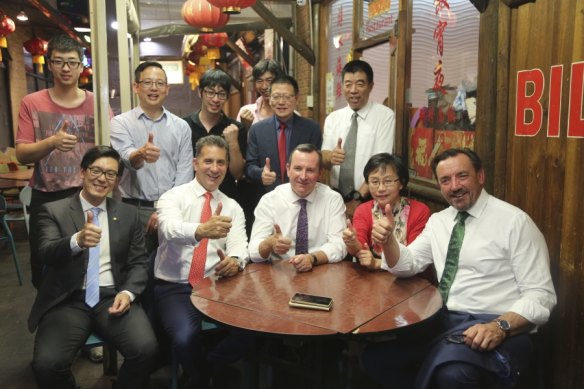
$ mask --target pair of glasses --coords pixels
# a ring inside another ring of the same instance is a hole
[[[144,80],[142,81],[137,81],[137,84],[139,84],[143,86],[145,88],[150,88],[154,85],[159,88],[163,88],[167,86],[167,82],[160,80],[156,81],[150,80]]]
[[[378,181],[372,180],[374,181],[369,181],[368,185],[374,188],[378,188],[382,185],[386,188],[392,187],[397,185],[397,183],[401,180],[398,178],[396,179],[387,179],[382,181]]]
[[[55,60],[51,60],[51,64],[55,67],[58,68],[62,68],[65,64],[71,69],[77,69],[82,62],[73,60],[66,60],[68,61],[61,59],[53,59]]]
[[[295,97],[294,95],[271,95],[270,98],[271,101],[277,102],[282,101],[287,102],[287,103],[292,101]]]
[[[213,99],[216,95],[219,100],[226,100],[228,96],[227,92],[223,91],[215,92],[217,91],[206,89],[203,90],[203,91],[206,97],[210,99]]]
[[[101,176],[101,175],[105,175],[106,179],[110,181],[114,181],[119,176],[118,172],[111,170],[109,170],[105,171],[100,168],[96,167],[88,167],[88,171],[91,178],[97,178]]]

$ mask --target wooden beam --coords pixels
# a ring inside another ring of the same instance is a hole
[[[205,32],[200,29],[187,24],[170,24],[161,26],[142,30],[139,33],[140,38],[148,37],[155,38],[180,35],[195,34],[200,34]],[[215,29],[213,32],[223,32],[232,33],[244,31],[263,30],[267,28],[272,28],[265,22],[256,22],[252,23],[228,24],[223,27]],[[276,20],[284,27],[288,28],[292,25],[291,18],[281,18]]]
[[[243,58],[251,67],[255,66],[256,62],[250,55],[243,50],[234,42],[230,40],[229,39],[226,43],[227,47],[228,47],[237,55]]]
[[[54,8],[45,0],[28,0],[28,3],[34,7],[40,12],[48,19],[66,33],[67,35],[76,40],[85,47],[90,48],[89,44],[83,39],[81,35],[76,32],[71,24],[58,10]]]
[[[283,39],[288,43],[309,63],[314,66],[316,61],[314,53],[312,49],[290,32],[284,25],[280,24],[278,20],[269,9],[268,9],[258,0],[252,7],[257,14],[282,36]]]

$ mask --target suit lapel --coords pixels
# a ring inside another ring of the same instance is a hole
[[[107,198],[106,203],[108,219],[109,236],[110,248],[110,256],[114,256],[114,248],[119,246],[119,235],[118,237],[119,225],[118,208],[117,203],[110,198]]]
[[[82,229],[85,223],[85,216],[81,205],[80,198],[80,192],[77,192],[70,200],[70,210],[71,210],[70,214],[76,231],[78,231]]]

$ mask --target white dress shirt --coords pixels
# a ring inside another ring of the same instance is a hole
[[[393,153],[395,136],[395,116],[393,111],[384,105],[369,101],[365,106],[358,111],[358,132],[355,157],[354,184],[355,189],[360,188],[364,181],[363,172],[365,165],[372,155],[383,152]],[[355,111],[348,106],[331,113],[325,118],[322,149],[331,151],[336,148],[338,138],[342,138],[343,147],[351,125],[352,116]],[[330,177],[331,186],[337,189],[340,169],[338,165],[332,167]]]
[[[114,117],[110,124],[110,139],[112,147],[118,151],[126,168],[119,182],[119,189],[123,198],[129,198],[152,201],[158,200],[162,194],[171,188],[189,182],[193,179],[193,169],[192,165],[193,153],[191,138],[191,130],[187,122],[163,108],[163,114],[158,118],[150,119],[139,105],[130,111]],[[160,150],[160,158],[154,163],[145,163],[138,169],[134,169],[129,162],[130,155],[141,147],[147,142],[149,133],[153,133],[153,142]]]
[[[340,262],[346,255],[346,247],[342,239],[342,233],[346,226],[344,201],[340,195],[325,185],[318,183],[312,193],[306,197],[307,203],[306,207],[308,223],[308,253],[322,251],[326,254],[329,262]],[[280,257],[272,253],[273,258],[289,259],[295,256],[295,246],[298,215],[300,211],[299,197],[292,190],[289,182],[278,186],[272,191],[263,196],[255,210],[255,219],[250,240],[250,257],[252,261],[259,262],[267,260],[261,257],[259,253],[259,246],[262,241],[274,233],[274,224],[278,224],[281,229],[283,236],[292,240],[292,244],[288,252]]]
[[[200,242],[195,239],[195,233],[199,225],[203,206],[205,201],[204,194],[208,191],[195,179],[188,183],[174,188],[162,195],[157,204],[157,210],[159,225],[158,231],[159,245],[155,261],[155,277],[166,281],[180,283],[188,283],[188,280],[194,249]],[[244,214],[242,208],[232,199],[226,196],[218,190],[212,192],[211,207],[213,215],[220,201],[222,205],[221,215],[232,217],[232,226],[226,238],[218,239],[209,239],[207,249],[207,258],[205,266],[205,277],[209,276],[220,261],[216,249],[222,249],[226,256],[238,257],[241,262],[246,261],[248,256]]]
[[[465,234],[460,253],[458,269],[449,294],[447,309],[478,314],[482,313],[499,314],[510,311],[519,314],[535,325],[541,325],[547,322],[551,311],[556,303],[556,296],[549,269],[549,255],[544,237],[530,217],[517,207],[491,196],[483,189],[475,205],[467,212],[471,215],[465,221]],[[382,266],[398,276],[410,276],[424,270],[429,264],[434,263],[439,281],[444,270],[449,241],[458,211],[450,207],[431,216],[423,232],[407,247],[400,245],[400,258],[395,267],[388,269],[386,262],[382,260]]]

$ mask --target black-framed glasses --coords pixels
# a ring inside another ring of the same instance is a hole
[[[71,69],[77,69],[82,62],[74,60],[73,60],[53,59],[55,60],[51,60],[51,64],[55,67],[58,68],[62,68],[65,64]]]
[[[386,188],[392,187],[396,185],[401,180],[398,178],[396,179],[385,179],[382,181],[374,180],[370,180],[368,183],[369,186],[374,188],[378,188],[382,185]]]
[[[101,168],[96,167],[92,166],[94,167],[88,167],[87,171],[88,171],[91,178],[97,178],[101,176],[101,175],[105,175],[106,179],[110,181],[114,181],[119,176],[118,172],[112,170],[108,170],[106,171],[101,169]]]
[[[216,92],[216,91],[208,89],[203,89],[203,91],[206,97],[210,99],[214,98],[216,96],[221,100],[226,100],[228,96],[227,92],[223,91]]]
[[[167,82],[160,80],[159,80],[156,81],[147,79],[145,80],[135,82],[145,88],[150,88],[154,85],[159,88],[163,88],[167,86]]]

